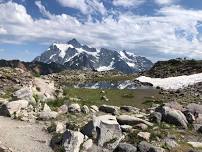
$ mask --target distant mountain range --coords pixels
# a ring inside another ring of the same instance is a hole
[[[51,63],[56,63],[64,66],[69,69],[88,70],[106,71],[109,70],[116,70],[120,71],[124,73],[132,73],[145,71],[150,69],[153,65],[153,63],[145,57],[137,56],[135,54],[125,51],[118,52],[103,48],[99,49],[88,47],[90,46],[80,44],[76,39],[73,39],[66,43],[53,43],[48,49],[48,50],[43,53],[39,56],[34,59],[34,61],[42,62],[50,64]]]

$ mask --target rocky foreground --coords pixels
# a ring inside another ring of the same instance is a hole
[[[167,102],[153,101],[150,108],[142,109],[130,106],[123,106],[103,105],[99,106],[95,105],[82,105],[79,98],[71,97],[65,97],[62,88],[56,87],[52,81],[34,77],[28,74],[26,78],[19,74],[25,73],[15,68],[16,71],[12,73],[12,79],[6,79],[3,71],[1,82],[3,85],[2,89],[9,88],[9,83],[16,87],[10,92],[2,90],[2,97],[0,101],[0,115],[1,113],[0,122],[0,137],[0,151],[7,151],[20,152],[28,151],[32,152],[39,151],[92,152],[168,152],[198,152],[202,151],[202,108],[201,101],[179,102],[174,100],[174,96],[179,92],[168,91],[162,90],[160,93],[164,95],[164,101],[167,100]],[[106,91],[101,91],[100,94],[104,96]],[[189,88],[185,91],[190,92]],[[184,90],[180,90],[181,94],[184,91]],[[13,81],[14,78],[19,81]],[[61,105],[57,103],[62,103]]]

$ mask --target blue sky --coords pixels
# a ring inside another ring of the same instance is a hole
[[[11,0],[0,0],[0,58],[9,59],[18,59],[26,61],[30,61],[48,48],[50,44],[56,41],[65,42],[73,38],[77,39],[82,43],[99,48],[104,47],[116,50],[127,50],[136,54],[148,57],[153,61],[162,60],[179,57],[187,57],[191,58],[202,59],[202,0]]]

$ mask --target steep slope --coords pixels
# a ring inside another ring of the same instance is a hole
[[[125,73],[130,73],[146,71],[152,67],[152,62],[144,57],[133,55],[135,54],[124,51],[118,52],[103,48],[99,49],[93,48],[88,47],[87,45],[83,45],[79,43],[76,39],[73,39],[66,43],[53,43],[48,49],[48,50],[41,54],[42,55],[38,57],[33,61],[38,61],[50,64],[50,63],[54,62],[60,64],[65,65],[65,67],[72,69],[79,69],[83,70],[90,69],[94,69],[100,71],[110,70],[115,69],[113,70],[118,70]]]

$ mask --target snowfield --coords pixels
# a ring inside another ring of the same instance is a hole
[[[143,76],[138,77],[137,80],[139,80],[141,82],[145,82],[153,84],[154,87],[157,87],[158,86],[166,90],[172,89],[170,90],[175,90],[186,87],[190,85],[193,85],[199,82],[202,82],[202,73],[198,73],[200,74],[195,74],[186,76],[186,75],[174,77],[164,78],[154,78]]]

